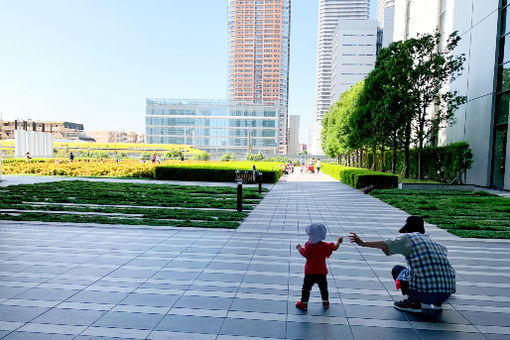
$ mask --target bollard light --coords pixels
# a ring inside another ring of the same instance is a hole
[[[237,211],[241,212],[242,210],[242,180],[238,180],[237,185]]]

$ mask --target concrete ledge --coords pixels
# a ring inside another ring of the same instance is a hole
[[[398,182],[398,189],[423,190],[447,190],[470,191],[475,191],[475,186],[470,184],[452,185],[445,184],[421,183],[406,183]]]

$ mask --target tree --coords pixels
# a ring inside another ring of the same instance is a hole
[[[348,142],[348,137],[351,132],[351,129],[349,125],[350,117],[358,107],[359,97],[363,88],[363,82],[354,85],[342,94],[337,102],[335,102],[325,114],[322,121],[321,140],[322,148],[326,155],[333,157],[338,157],[351,151],[352,149]]]
[[[435,34],[426,34],[415,39],[410,39],[405,42],[408,50],[414,61],[411,76],[412,81],[411,94],[413,98],[411,105],[415,108],[412,123],[414,135],[414,140],[418,148],[418,179],[422,179],[422,168],[421,163],[422,152],[425,142],[429,140],[432,134],[454,122],[454,114],[457,108],[466,102],[466,97],[458,95],[457,91],[451,91],[446,87],[463,71],[464,54],[454,55],[454,51],[460,39],[456,32],[451,33],[442,52],[440,48],[441,36],[437,31]]]
[[[411,104],[411,93],[410,89],[412,85],[411,74],[413,62],[412,58],[403,42],[399,41],[391,44],[387,47],[380,50],[374,69],[368,76],[365,81],[364,91],[362,96],[367,110],[371,113],[372,121],[370,122],[378,132],[378,139],[381,145],[383,155],[385,146],[390,148],[393,152],[392,163],[392,172],[396,173],[396,155],[398,149],[404,146],[406,158],[406,173],[408,178],[409,150],[409,146],[411,139],[411,122],[414,110]]]

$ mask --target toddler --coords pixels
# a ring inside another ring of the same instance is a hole
[[[306,257],[304,284],[303,282],[301,301],[296,303],[296,307],[302,310],[307,310],[311,289],[316,282],[319,287],[321,295],[323,308],[329,308],[329,296],[326,277],[328,272],[326,264],[326,260],[332,253],[338,249],[343,240],[341,236],[336,243],[337,244],[322,242],[326,236],[326,227],[322,224],[318,223],[314,223],[306,227],[306,232],[309,237],[308,241],[303,248],[300,243],[295,246],[302,256]]]

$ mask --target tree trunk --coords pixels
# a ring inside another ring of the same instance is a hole
[[[422,168],[421,163],[422,155],[422,147],[420,146],[418,150],[418,165],[417,163],[418,171],[418,180],[422,180]]]
[[[363,161],[364,154],[363,149],[360,149],[360,168],[363,168],[364,164],[364,159]]]
[[[405,134],[404,156],[405,158],[404,172],[404,176],[405,178],[409,178],[409,172],[410,152],[409,152],[411,137],[411,123],[410,121],[406,123]]]
[[[418,149],[418,180],[422,180],[423,179],[422,168],[422,152],[423,148],[425,131],[424,130],[424,122],[426,115],[426,107],[423,107],[422,116],[420,117],[418,135],[418,140],[419,144]]]
[[[385,147],[382,147],[381,150],[381,170],[382,172],[386,172],[385,161]]]
[[[392,173],[395,174],[396,172],[396,163],[397,145],[397,140],[396,133],[393,134],[392,152]]]
[[[377,171],[377,149],[375,145],[372,148],[373,160],[371,169],[375,171]]]

